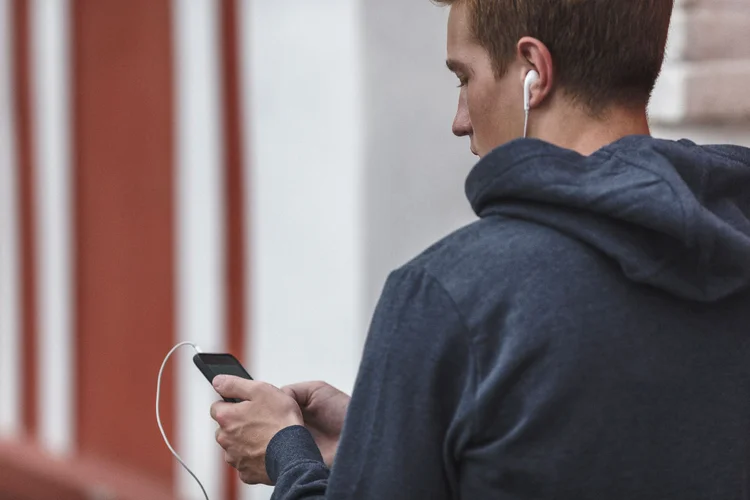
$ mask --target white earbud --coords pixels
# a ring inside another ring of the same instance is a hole
[[[536,70],[532,70],[527,73],[524,83],[524,110],[526,111],[530,110],[530,90],[532,85],[539,80],[540,76]]]
[[[524,134],[524,139],[527,135],[528,125],[528,121],[530,109],[531,87],[534,83],[538,81],[540,77],[539,73],[535,70],[530,70],[527,74],[525,78],[524,85],[524,109],[525,113]]]

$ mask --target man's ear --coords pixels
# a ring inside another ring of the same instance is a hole
[[[521,86],[525,83],[527,76],[530,71],[536,71],[539,77],[531,86],[529,103],[532,108],[538,107],[551,93],[554,85],[555,79],[554,68],[551,55],[546,45],[536,38],[526,36],[520,39],[517,45],[517,56],[524,61],[521,77]]]

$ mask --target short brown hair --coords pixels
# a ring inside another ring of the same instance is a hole
[[[558,85],[571,97],[596,114],[612,104],[638,106],[647,104],[663,63],[669,25],[674,4],[673,0],[434,0],[437,4],[450,5],[466,3],[469,11],[472,34],[489,53],[498,77],[503,76],[514,56],[518,40],[524,36],[531,36],[543,42],[550,51],[554,62]]]

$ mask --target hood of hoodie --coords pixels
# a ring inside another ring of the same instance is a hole
[[[594,247],[616,262],[629,280],[652,286],[684,299],[702,302],[715,302],[750,288],[750,149],[734,146],[699,146],[687,140],[675,142],[643,136],[627,136],[587,156],[534,139],[519,139],[498,148],[485,157],[474,168],[466,181],[466,194],[478,217],[501,215],[524,219],[554,228]]]

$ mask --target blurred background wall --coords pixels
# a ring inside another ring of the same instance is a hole
[[[452,138],[450,128],[457,97],[454,77],[444,68],[446,11],[424,0],[0,0],[0,499],[200,499],[200,490],[176,464],[161,440],[154,417],[156,375],[165,353],[178,341],[193,340],[206,351],[233,351],[255,377],[278,385],[320,378],[349,391],[354,379],[369,319],[387,273],[439,238],[474,218],[463,196],[463,181],[474,162],[466,141]],[[750,0],[678,0],[668,59],[651,108],[655,136],[750,145],[750,99],[744,87],[750,76]],[[166,429],[182,456],[204,482],[212,499],[268,499],[270,488],[240,486],[215,445],[208,407],[216,396],[190,361],[191,353],[178,351],[169,368],[161,407]]]

